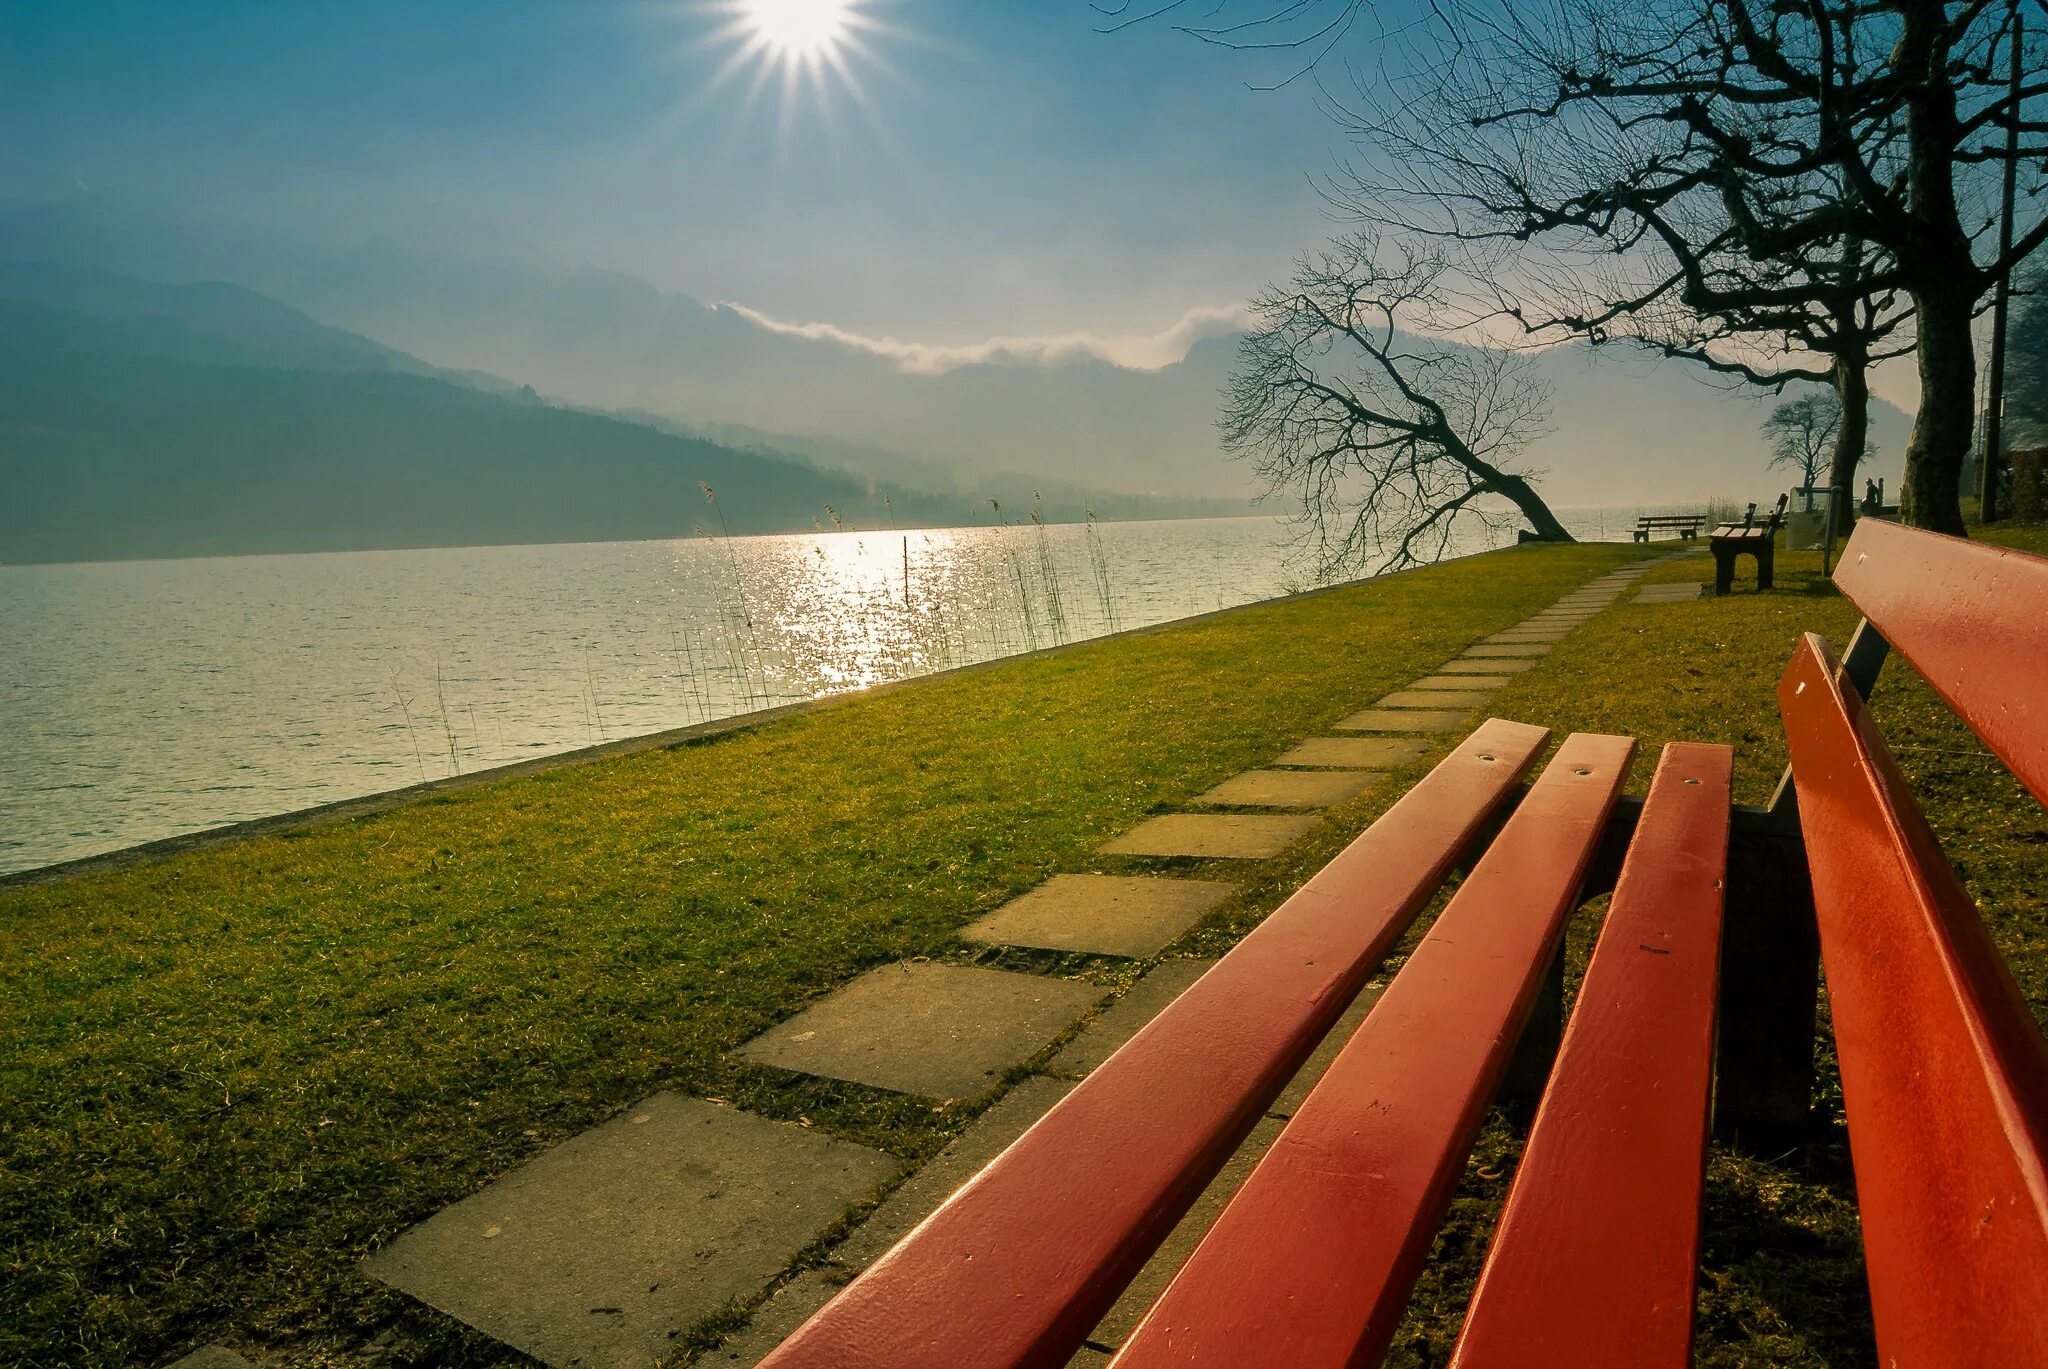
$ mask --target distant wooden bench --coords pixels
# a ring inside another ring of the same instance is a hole
[[[1643,516],[1639,518],[1632,537],[1635,542],[1645,543],[1650,540],[1654,532],[1665,531],[1675,532],[1683,540],[1694,540],[1707,519],[1701,515],[1665,515],[1661,516]]]
[[[1862,704],[1889,648],[1909,659],[2039,799],[2048,800],[2048,561],[1866,520],[1847,549],[1837,581],[1868,616],[1840,662],[1817,636],[1801,640],[1779,687],[1791,768],[1770,808],[1730,808],[1731,751],[1707,744],[1667,745],[1643,800],[1622,796],[1632,739],[1573,734],[1524,788],[1550,734],[1526,723],[1489,720],[1143,1030],[762,1362],[770,1369],[989,1369],[1064,1365],[1456,867],[1467,875],[1349,1042],[1114,1360],[1115,1369],[1187,1364],[1315,1369],[1378,1363],[1395,1329],[1489,1104],[1549,1074],[1452,1362],[1683,1367],[1690,1362],[1707,1127],[1750,1148],[1776,1149],[1806,1133],[1812,1094],[1819,962],[1825,961],[1881,1362],[1902,1365],[2048,1365],[2048,1047]],[[1560,1044],[1563,927],[1575,907],[1611,888],[1613,897]]]
[[[1755,505],[1751,504],[1744,522],[1717,525],[1709,535],[1709,544],[1716,563],[1716,595],[1725,595],[1731,591],[1738,555],[1750,554],[1757,566],[1758,590],[1770,590],[1774,584],[1774,555],[1777,531],[1783,523],[1787,497],[1781,494],[1775,509],[1763,525],[1755,523]]]

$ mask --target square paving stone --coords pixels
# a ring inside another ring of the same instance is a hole
[[[1479,694],[1483,697],[1495,689],[1509,685],[1512,676],[1504,674],[1433,674],[1412,682],[1406,690],[1421,693],[1448,692],[1470,692]]]
[[[1167,857],[1262,859],[1274,856],[1317,825],[1319,818],[1306,815],[1167,814],[1152,818],[1099,848],[1104,854]]]
[[[1563,640],[1568,634],[1568,630],[1528,630],[1498,633],[1483,639],[1481,645],[1553,645]]]
[[[676,1335],[735,1298],[754,1296],[807,1244],[898,1170],[898,1160],[882,1152],[667,1091],[560,1145],[409,1231],[365,1262],[367,1273],[550,1365],[597,1369],[648,1365],[674,1353]]]
[[[1470,710],[1482,707],[1490,696],[1490,690],[1460,684],[1453,688],[1442,690],[1424,690],[1413,688],[1397,691],[1382,698],[1375,707],[1383,709],[1430,709],[1437,710],[1458,707]]]
[[[1173,1229],[1088,1338],[1093,1344],[1120,1347],[1166,1288],[1279,1135],[1284,1125],[1279,1119],[1263,1118]]]
[[[1345,802],[1366,791],[1383,777],[1371,772],[1325,772],[1252,770],[1230,778],[1193,800],[1199,804],[1297,809],[1322,808]]]
[[[1462,729],[1469,723],[1473,710],[1465,708],[1431,709],[1401,708],[1369,708],[1337,722],[1334,726],[1340,730],[1376,733],[1405,734],[1443,732]],[[1450,702],[1450,695],[1434,696]]]
[[[172,1363],[165,1369],[253,1369],[251,1362],[239,1354],[223,1346],[209,1345],[200,1348]]]
[[[964,939],[979,942],[1137,957],[1154,956],[1234,892],[1235,885],[1216,881],[1062,873],[972,924],[961,933]]]
[[[1039,1075],[1021,1081],[966,1128],[954,1141],[908,1179],[830,1253],[831,1260],[854,1273],[881,1256],[1045,1114],[1072,1088],[1072,1082]]]
[[[751,1062],[938,1099],[979,1097],[990,1089],[1002,1073],[1030,1057],[1107,995],[1102,989],[1075,981],[942,963],[910,962],[882,966],[860,977],[741,1047],[737,1054]]]
[[[1047,1068],[1054,1074],[1080,1078],[1100,1065],[1216,963],[1213,959],[1172,959],[1159,964],[1080,1031],[1052,1060]]]
[[[1507,645],[1493,645],[1479,644],[1467,649],[1462,656],[1466,659],[1507,658],[1532,658],[1547,655],[1551,648],[1548,644]]]
[[[1418,758],[1427,750],[1428,743],[1420,740],[1389,737],[1322,737],[1305,740],[1276,759],[1276,764],[1312,768],[1380,768],[1396,766]]]
[[[732,1369],[751,1369],[837,1294],[844,1285],[824,1269],[810,1269],[798,1275],[757,1308],[748,1323],[694,1363],[728,1366]]]
[[[1385,981],[1375,980],[1362,989],[1279,1096],[1268,1108],[1268,1115],[1283,1119],[1291,1118],[1363,1022],[1384,991]]]
[[[1698,599],[1706,587],[1703,581],[1686,583],[1656,584],[1643,587],[1635,596],[1634,602],[1646,604],[1684,602]]]
[[[1494,675],[1518,673],[1532,668],[1540,662],[1532,658],[1496,658],[1486,659],[1458,659],[1444,663],[1436,672],[1443,675]]]

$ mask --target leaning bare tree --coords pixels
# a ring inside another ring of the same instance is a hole
[[[1242,342],[1222,422],[1226,449],[1251,461],[1270,491],[1296,500],[1319,576],[1360,569],[1382,571],[1441,558],[1461,520],[1503,529],[1518,515],[1538,541],[1573,541],[1518,466],[1526,444],[1542,433],[1549,395],[1519,354],[1419,335],[1446,305],[1439,290],[1446,268],[1440,256],[1395,248],[1373,234],[1360,232],[1299,260],[1287,287],[1270,289],[1251,300],[1252,328]]]

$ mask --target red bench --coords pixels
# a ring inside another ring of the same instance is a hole
[[[1817,637],[1800,642],[1779,690],[1792,759],[1789,780],[1769,809],[1731,808],[1726,747],[1666,746],[1643,800],[1621,795],[1634,743],[1622,737],[1569,736],[1525,789],[1548,732],[1490,720],[1159,1016],[764,1361],[766,1369],[1063,1366],[1455,868],[1467,874],[1348,1043],[1114,1360],[1115,1367],[1377,1364],[1398,1322],[1486,1110],[1535,1063],[1549,1075],[1454,1356],[1456,1365],[1683,1365],[1689,1362],[1707,1131],[1773,1148],[1803,1129],[1811,1098],[1818,960],[1825,961],[1882,1361],[1903,1365],[2048,1365],[2048,1047],[1862,707],[1888,645],[1914,664],[2039,798],[2048,792],[2048,561],[1866,520],[1847,550],[1837,581],[1868,616],[1841,665]],[[1573,909],[1610,888],[1614,894],[1562,1040],[1546,1029],[1562,993],[1562,931]]]

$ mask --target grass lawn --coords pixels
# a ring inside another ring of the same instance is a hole
[[[0,894],[0,1345],[0,1364],[151,1364],[214,1334],[289,1346],[293,1362],[360,1362],[347,1351],[390,1329],[406,1358],[452,1363],[518,1362],[353,1272],[366,1250],[536,1153],[660,1087],[717,1097],[919,1159],[957,1133],[970,1112],[734,1064],[728,1050],[868,966],[909,955],[962,955],[955,929],[1055,872],[1088,868],[1094,845],[1258,762],[1639,553],[1618,546],[1513,550],[1161,631],[1020,660],[846,702],[699,745],[578,766],[421,802],[387,813]],[[1037,968],[1108,977],[1131,969],[1092,960]],[[1281,891],[1270,881],[1252,892],[1268,908]]]
[[[1609,547],[1525,548],[856,699],[700,745],[552,771],[364,818],[0,895],[0,1242],[0,1364],[154,1362],[216,1333],[287,1348],[293,1363],[362,1364],[374,1336],[392,1363],[523,1363],[354,1274],[360,1254],[425,1215],[655,1088],[678,1087],[922,1159],[955,1134],[973,1112],[733,1064],[730,1048],[871,965],[904,956],[966,957],[955,930],[1053,872],[1124,867],[1090,854],[1099,841],[1312,733],[1641,551]],[[1817,558],[1786,554],[1776,594],[1607,610],[1495,697],[1494,712],[1554,727],[1637,735],[1639,792],[1665,739],[1718,740],[1736,746],[1738,800],[1761,802],[1784,764],[1774,685],[1801,629],[1844,641],[1857,613],[1819,578]],[[1838,1135],[1795,1162],[1715,1153],[1709,1183],[1700,1362],[1708,1365],[1874,1363],[1843,1147]],[[2048,1017],[2047,817],[1897,661],[1888,665],[1874,707],[2035,1006]],[[1498,1116],[1489,1122],[1391,1362],[1442,1364],[1519,1143]],[[1348,806],[1286,857],[1236,872],[1246,890],[1173,949],[1221,952],[1392,801],[1428,758]],[[1136,972],[1128,962],[1007,952],[989,962],[1111,981]],[[1653,570],[1650,578],[1708,578],[1702,557]],[[1575,974],[1596,928],[1590,913],[1572,931]],[[2048,553],[2041,533],[2004,535]]]

